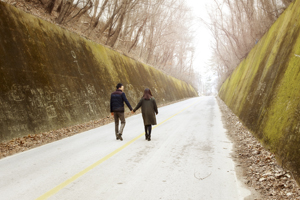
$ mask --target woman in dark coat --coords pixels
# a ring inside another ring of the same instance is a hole
[[[152,125],[156,125],[157,124],[156,120],[156,116],[158,113],[157,105],[155,100],[151,92],[149,88],[145,89],[143,97],[141,99],[137,105],[133,110],[134,113],[137,110],[141,107],[142,111],[142,115],[145,127],[145,136],[146,140],[150,141],[151,139],[151,135]]]

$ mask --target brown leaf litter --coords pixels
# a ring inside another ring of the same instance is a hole
[[[59,140],[89,130],[108,124],[114,121],[114,117],[110,115],[101,119],[95,120],[81,124],[76,125],[69,127],[59,129],[37,134],[30,134],[26,136],[22,137],[15,138],[8,141],[0,142],[0,159],[11,155],[31,149],[39,146]],[[133,114],[130,112],[126,112],[125,115],[126,118],[136,114],[142,113],[140,109]],[[160,107],[175,103],[184,100],[184,99],[178,101],[174,101],[169,103],[160,104],[159,108]],[[112,129],[112,137],[115,137],[114,133],[114,129]]]
[[[260,199],[267,200],[288,199],[300,199],[300,188],[295,180],[294,181],[293,175],[290,171],[279,166],[275,158],[275,155],[264,148],[261,144],[241,122],[237,116],[233,113],[221,99],[217,97],[220,109],[223,115],[223,122],[228,132],[229,137],[234,144],[232,156],[236,164],[236,169],[241,171],[242,177],[246,185],[255,193],[255,191],[261,195],[249,197],[248,199]]]

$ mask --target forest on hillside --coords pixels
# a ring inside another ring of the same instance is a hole
[[[188,7],[185,0],[25,0],[17,0],[18,2],[14,0],[4,0],[31,13],[64,27],[94,41],[108,46],[140,61],[149,64],[158,69],[168,74],[185,81],[197,88],[198,75],[193,68],[193,63],[195,51],[193,44],[193,33],[190,28],[193,21],[191,11]]]
[[[209,9],[209,20],[200,19],[210,31],[214,39],[213,44],[211,45],[213,53],[209,64],[210,68],[214,70],[218,76],[218,88],[248,54],[250,51],[268,30],[281,14],[289,5],[294,0],[212,0],[213,3]]]
[[[1,0],[64,27],[96,42],[106,45],[140,61],[148,64],[168,74],[185,81],[197,88],[201,87],[201,75],[194,69],[195,49],[194,39],[196,36],[193,27],[195,23],[204,24],[210,30],[213,40],[211,47],[213,53],[208,64],[209,70],[213,70],[218,77],[218,87],[227,78],[255,45],[292,1],[293,0],[213,0],[207,5],[208,19],[201,19],[194,17],[191,9],[188,5],[186,0]]]

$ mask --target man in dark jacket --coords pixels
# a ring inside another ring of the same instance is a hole
[[[123,92],[124,88],[123,84],[122,83],[118,83],[116,87],[117,89],[116,91],[111,94],[110,105],[110,111],[112,116],[114,116],[115,122],[115,131],[116,139],[119,140],[120,138],[121,142],[123,140],[122,136],[123,130],[125,126],[124,105],[124,101],[130,110],[131,111],[133,110],[131,106],[126,97],[125,93]],[[119,129],[119,118],[121,122],[120,132]]]

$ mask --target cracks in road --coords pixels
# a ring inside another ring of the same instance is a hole
[[[203,180],[209,177],[212,173],[211,171],[207,176],[205,176],[202,178],[201,179],[199,175],[199,177],[196,176],[196,172],[194,172],[194,177],[199,180]],[[200,173],[199,172],[199,174],[200,174]]]

